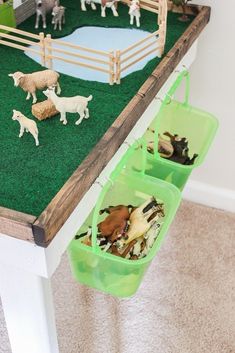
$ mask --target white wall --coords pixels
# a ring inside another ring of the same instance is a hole
[[[16,8],[20,5],[22,5],[20,4],[24,1],[20,0],[13,0],[13,4],[14,8]]]
[[[204,165],[194,171],[191,178],[194,182],[189,184],[185,194],[187,198],[213,206],[231,210],[235,212],[235,14],[235,0],[194,0],[193,2],[201,5],[205,4],[212,7],[210,23],[201,35],[199,41],[197,57],[190,70],[191,76],[191,89],[190,102],[194,105],[210,112],[218,117],[220,124],[216,139],[205,161]],[[205,194],[205,189],[209,192]]]

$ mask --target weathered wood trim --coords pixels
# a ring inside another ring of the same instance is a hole
[[[115,121],[95,147],[61,189],[42,213],[36,220],[33,225],[34,241],[41,246],[47,246],[68,218],[76,206],[111,159],[117,150],[124,141],[149,104],[156,95],[164,83],[204,28],[209,21],[210,15],[210,7],[202,7],[200,12],[192,23],[157,67]]]
[[[36,12],[35,0],[26,0],[19,6],[15,9],[15,13],[16,21],[17,25],[21,23],[31,16]]]
[[[23,240],[34,242],[34,239],[32,229],[32,225],[36,219],[36,217],[34,216],[12,210],[7,208],[1,207],[0,208],[0,233],[4,234]]]

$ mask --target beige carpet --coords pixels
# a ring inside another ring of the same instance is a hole
[[[169,233],[160,251],[150,267],[141,287],[136,296],[127,300],[119,300],[80,285],[74,282],[71,276],[66,255],[61,263],[53,278],[60,353],[235,353],[235,215],[187,202],[183,202]],[[0,353],[11,353],[4,322],[3,315],[0,309]]]

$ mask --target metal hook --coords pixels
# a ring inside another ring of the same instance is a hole
[[[109,177],[106,176],[105,179],[112,184],[110,185],[113,186],[114,185],[114,181]]]
[[[129,147],[131,147],[131,144],[126,140],[122,143],[125,144]]]
[[[173,97],[168,94],[165,95],[170,99],[168,102],[166,102],[167,105],[171,103],[173,98],[171,98]]]
[[[101,188],[102,190],[104,187],[104,186],[100,181],[96,180],[94,183],[94,184],[98,184]]]
[[[157,96],[155,96],[154,99],[159,100],[163,103],[163,99]]]

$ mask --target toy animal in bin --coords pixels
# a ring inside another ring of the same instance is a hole
[[[38,134],[38,130],[37,125],[35,121],[30,119],[26,117],[19,111],[13,110],[13,113],[12,120],[16,120],[19,122],[20,126],[20,132],[19,137],[20,139],[23,135],[25,130],[27,131],[25,132],[30,132],[34,138],[35,140],[36,146],[39,146]]]
[[[88,97],[79,96],[67,97],[58,97],[55,92],[55,88],[50,88],[45,91],[43,91],[44,95],[51,100],[56,108],[56,110],[60,112],[60,121],[65,125],[67,124],[66,113],[77,113],[79,114],[79,118],[75,123],[77,126],[81,123],[84,118],[87,119],[89,118],[89,114],[88,103],[93,99],[92,94]]]
[[[198,157],[198,154],[193,154],[192,158],[189,157],[189,154],[188,141],[186,137],[180,137],[179,135],[175,134],[173,135],[169,132],[164,132],[164,134],[162,135],[169,137],[170,141],[163,138],[159,133],[158,136],[158,152],[162,158],[165,158],[175,162],[178,163],[185,165],[190,165],[194,164],[195,159]],[[153,155],[154,151],[154,141],[149,141],[147,147],[148,152],[152,153]],[[155,131],[151,129],[147,129],[150,131],[154,133]]]
[[[31,94],[33,98],[33,104],[37,102],[36,91],[38,90],[42,90],[49,87],[53,87],[53,86],[57,87],[57,94],[61,94],[61,89],[58,81],[60,76],[58,73],[52,70],[42,70],[44,71],[39,71],[28,74],[24,74],[24,73],[19,71],[14,73],[9,74],[8,76],[13,78],[15,87],[21,87],[27,94],[26,100],[30,99]]]
[[[106,17],[106,8],[111,8],[112,11],[114,16],[116,17],[118,16],[117,7],[117,2],[120,0],[81,0],[81,9],[82,11],[86,11],[86,4],[90,4],[92,9],[92,10],[96,10],[96,5],[94,4],[100,4],[101,6],[101,17]]]
[[[62,24],[65,24],[65,7],[63,6],[59,6],[57,5],[53,8],[52,15],[54,19],[53,21],[54,23],[54,30],[56,30],[58,25],[60,32],[62,29]]]
[[[124,234],[126,232],[128,219],[130,218],[130,210],[132,210],[133,206],[129,205],[130,206],[119,205],[117,206],[111,206],[102,210],[100,210],[100,214],[104,214],[102,213],[106,212],[109,214],[106,219],[98,224],[98,230],[101,235],[105,237],[109,237],[112,242],[116,240],[119,236],[120,234]]]
[[[59,6],[59,1],[57,0],[35,0],[36,8],[36,18],[35,27],[36,29],[39,28],[40,17],[42,17],[43,27],[44,28],[48,27],[47,26],[46,21],[46,15],[50,13],[52,13],[51,12],[55,6]],[[54,23],[54,18],[52,18],[52,23]]]
[[[102,250],[117,256],[132,260],[136,260],[146,256],[150,250],[160,230],[160,225],[159,220],[164,217],[164,206],[162,203],[158,203],[153,196],[138,207],[135,207],[131,205],[126,206],[124,205],[110,206],[100,211],[100,215],[107,211],[109,215],[101,222],[97,225],[98,231],[97,243]],[[87,233],[76,236],[75,239],[80,239],[82,236],[82,243],[91,247],[91,228],[89,228]]]
[[[184,137],[180,137],[176,134],[173,135],[168,132],[165,132],[164,135],[169,137],[174,150],[173,154],[168,158],[171,160],[177,163],[179,163],[185,165],[193,165],[195,160],[198,156],[199,155],[194,153],[194,154],[192,158],[190,158],[188,154],[189,150],[188,145],[188,140]]]
[[[130,24],[132,25],[134,24],[134,20],[135,18],[137,28],[138,27],[140,27],[140,16],[141,18],[140,9],[140,4],[139,0],[132,0],[130,4],[129,12],[128,12],[130,16]]]

